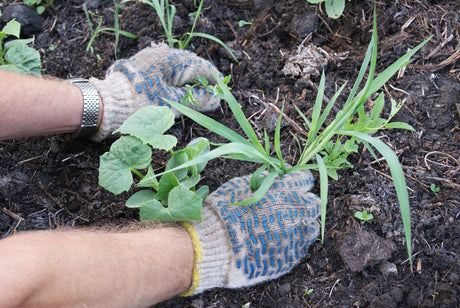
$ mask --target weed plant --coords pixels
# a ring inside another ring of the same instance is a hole
[[[101,28],[103,21],[103,17],[92,12],[87,10],[86,4],[83,4],[83,7],[86,18],[87,19],[91,34],[91,37],[89,41],[87,46],[86,51],[91,51],[93,54],[93,49],[92,45],[96,37],[103,32],[112,32],[115,34],[115,38],[114,53],[116,59],[117,57],[117,52],[119,40],[120,35],[133,39],[137,39],[137,35],[131,33],[120,29],[119,24],[119,9],[125,8],[120,4],[115,2],[114,23],[114,28],[108,27]],[[90,15],[98,19],[98,24],[94,27],[93,23],[92,23]]]
[[[122,3],[135,1],[143,3],[148,5],[154,9],[159,19],[164,31],[166,37],[166,41],[169,45],[170,48],[186,49],[190,45],[191,41],[194,37],[199,37],[211,40],[218,43],[220,45],[230,54],[235,61],[238,61],[233,53],[225,43],[216,37],[205,33],[195,32],[197,22],[202,10],[204,0],[201,0],[197,8],[197,11],[189,15],[193,18],[193,23],[190,31],[183,34],[177,39],[173,34],[173,27],[174,17],[176,13],[176,7],[168,2],[168,0],[126,0]]]
[[[276,157],[270,157],[270,141],[265,131],[263,144],[258,139],[235,98],[227,86],[229,79],[219,80],[217,85],[212,87],[216,96],[226,101],[246,136],[245,138],[214,120],[179,103],[168,101],[177,110],[208,129],[230,141],[224,144],[214,144],[217,148],[177,168],[183,168],[218,157],[223,157],[259,163],[261,167],[255,171],[251,178],[251,188],[255,192],[250,199],[234,204],[239,205],[255,203],[265,194],[276,177],[291,172],[306,169],[318,170],[320,177],[321,221],[321,240],[324,240],[325,225],[328,190],[328,178],[338,179],[337,171],[344,168],[353,167],[346,157],[358,151],[358,145],[363,144],[376,159],[375,150],[381,154],[388,163],[398,198],[404,229],[409,259],[412,267],[411,238],[409,199],[404,174],[396,154],[390,147],[372,134],[380,130],[394,128],[414,130],[409,124],[398,122],[389,122],[405,102],[397,103],[391,99],[391,112],[387,119],[379,118],[385,103],[383,92],[378,95],[373,106],[369,106],[370,113],[365,113],[365,103],[400,69],[409,63],[411,58],[429,39],[423,42],[407,53],[377,76],[374,76],[377,62],[377,29],[376,16],[374,11],[373,35],[357,78],[344,105],[327,127],[324,122],[330,117],[330,111],[347,84],[342,85],[325,107],[322,106],[325,88],[325,76],[323,72],[320,82],[318,92],[310,121],[299,109],[300,115],[309,131],[306,142],[302,146],[301,155],[293,167],[287,167],[281,154],[280,143],[280,131],[282,111],[278,119],[273,142]],[[368,77],[362,86],[366,71]]]

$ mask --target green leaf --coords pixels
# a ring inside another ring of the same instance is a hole
[[[131,196],[129,198],[126,202],[126,207],[131,208],[139,208],[144,204],[149,202],[154,199],[155,199],[155,194],[153,191],[149,190],[142,190],[135,193]]]
[[[326,0],[326,5],[325,3],[326,11],[329,17],[336,19],[340,17],[344,9],[345,5],[345,0]]]
[[[208,196],[209,192],[209,187],[206,185],[201,186],[196,192],[195,192],[197,196],[203,200]]]
[[[114,133],[130,134],[138,138],[143,142],[150,145],[155,149],[170,150],[176,145],[177,141],[176,137],[169,135],[163,135],[163,133],[169,129],[174,123],[174,114],[169,107],[163,106],[148,106],[138,110],[127,119]]]
[[[155,189],[157,189],[158,185],[158,181],[157,180],[152,166],[149,163],[147,174],[140,180],[136,186],[139,187],[151,187]]]
[[[167,173],[163,174],[159,182],[158,189],[157,197],[160,201],[167,202],[170,191],[174,188],[178,186],[179,186],[179,182],[175,175],[172,173]]]
[[[233,53],[225,43],[216,37],[205,33],[195,32],[191,33],[189,33],[191,37],[200,37],[208,39],[213,41],[217,43],[223,47],[231,56],[235,61],[235,62],[239,62],[235,55]]]
[[[278,175],[278,173],[273,171],[267,175],[263,180],[259,187],[254,193],[252,197],[246,200],[234,203],[231,203],[231,205],[247,205],[255,203],[259,201],[267,192],[270,188],[274,181]]]
[[[189,161],[187,153],[185,153],[185,148],[184,150],[178,151],[173,153],[168,161],[166,166],[166,170],[174,169],[175,168]],[[177,169],[173,172],[177,179],[182,180],[187,174],[187,170],[189,169],[183,168],[179,169]]]
[[[318,163],[320,178],[320,190],[321,210],[320,208],[321,216],[321,242],[324,242],[325,227],[326,215],[327,202],[328,190],[328,175],[327,171],[326,166],[321,156],[317,154],[316,159]]]
[[[6,35],[10,36],[14,36],[17,38],[19,38],[21,25],[19,22],[14,19],[10,21],[3,27],[1,32],[2,32]]]
[[[383,109],[384,105],[384,94],[382,93],[380,93],[378,97],[374,102],[375,104],[371,111],[370,119],[372,120],[376,120],[380,115]]]
[[[415,130],[412,126],[407,123],[401,122],[392,122],[385,124],[384,128],[385,127],[387,129],[396,129],[394,128],[400,129],[404,129],[412,131],[416,131]]]
[[[147,167],[151,161],[152,152],[150,147],[144,144],[137,138],[129,136],[123,136],[113,143],[110,149],[110,151],[101,156],[100,160],[99,175],[99,185],[115,194],[118,194],[124,191],[128,191],[133,183],[132,169],[142,169]]]
[[[181,113],[199,124],[204,127],[225,138],[230,141],[243,143],[250,144],[250,142],[234,131],[220,123],[206,116],[199,112],[185,106],[179,103],[169,100],[165,99],[165,101]]]
[[[187,176],[184,180],[180,181],[180,184],[189,189],[196,186],[199,182],[201,178],[202,177],[198,174],[188,177]]]
[[[46,8],[43,6],[38,6],[36,9],[37,13],[40,15],[44,12]]]
[[[168,207],[162,206],[158,200],[152,200],[142,205],[139,212],[141,221],[153,221],[166,223],[171,222],[184,221],[191,220],[202,221],[201,215],[202,199],[193,192],[182,186],[178,186],[171,190],[168,200]]]
[[[37,75],[41,75],[41,66],[40,55],[38,51],[26,45],[21,44],[10,48],[7,50],[4,56],[7,65],[2,66],[2,69],[6,69],[12,71],[20,73],[31,73]]]
[[[19,45],[26,45],[30,43],[34,42],[34,39],[32,38],[28,38],[30,39],[17,39],[9,41],[4,44],[4,49],[7,50]]]

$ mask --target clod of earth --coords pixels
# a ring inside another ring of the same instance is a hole
[[[392,253],[396,248],[394,243],[392,241],[384,239],[374,233],[369,232],[358,229],[354,229],[346,234],[345,234],[344,239],[339,248],[339,253],[343,260],[350,270],[357,272],[363,271],[366,267],[377,264],[390,258]]]

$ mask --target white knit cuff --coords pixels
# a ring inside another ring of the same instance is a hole
[[[89,81],[96,87],[103,102],[103,115],[99,131],[91,139],[95,141],[101,141],[110,135],[114,130],[118,129],[125,120],[133,113],[144,105],[138,99],[139,95],[137,93],[133,93],[133,87],[124,74],[117,72],[115,72],[107,76],[103,81],[92,77]]]
[[[229,238],[222,221],[210,206],[204,206],[202,214],[203,223],[192,223],[198,235],[202,250],[202,260],[198,263],[199,273],[199,283],[193,294],[197,294],[209,289],[217,287],[223,287],[227,285],[228,281],[228,276],[233,259],[230,245],[227,242]]]

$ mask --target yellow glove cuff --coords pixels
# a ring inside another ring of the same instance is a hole
[[[192,283],[189,289],[184,292],[179,295],[183,297],[192,295],[199,284],[200,280],[200,275],[202,255],[202,250],[199,238],[195,230],[190,223],[186,222],[180,223],[185,227],[191,238],[193,246],[194,252],[194,259],[192,277]]]

